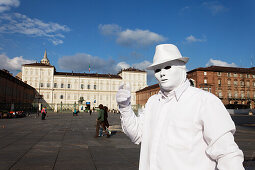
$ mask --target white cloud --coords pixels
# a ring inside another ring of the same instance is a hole
[[[185,38],[186,42],[190,43],[197,42],[205,42],[206,40],[206,38],[204,37],[200,39],[195,37],[196,36],[191,35],[187,37],[186,36],[186,40]]]
[[[8,11],[13,7],[18,7],[20,5],[20,1],[18,0],[0,0],[0,13],[7,11]]]
[[[52,43],[55,45],[63,44],[63,40],[57,39],[53,40],[55,39],[51,39]]]
[[[58,62],[59,66],[61,69],[69,71],[72,70],[76,72],[88,72],[89,70],[89,66],[90,64],[91,72],[96,73],[94,72],[102,73],[106,74],[115,72],[116,71],[114,67],[115,67],[115,62],[111,59],[106,60],[98,57],[83,53],[79,53],[72,56],[64,56],[60,58],[59,58]]]
[[[207,63],[206,66],[219,66],[232,67],[236,67],[238,66],[234,63],[229,63],[219,60],[210,59]]]
[[[202,5],[211,11],[212,14],[215,15],[219,13],[224,12],[226,10],[227,10],[220,2],[216,1],[211,1],[209,2],[203,2],[203,3]]]
[[[120,33],[121,31],[121,27],[115,24],[106,24],[104,25],[100,24],[99,27],[100,32],[104,35],[116,35]]]
[[[119,62],[116,66],[115,70],[118,71],[122,69],[126,69],[132,66],[130,66],[130,65],[125,62]]]
[[[64,37],[63,32],[67,32],[71,29],[65,25],[59,25],[61,24],[51,22],[47,23],[35,18],[35,19],[30,18],[25,15],[18,13],[14,13],[12,14],[4,14],[0,16],[0,22],[1,24],[0,29],[0,33],[17,33],[35,37],[45,37],[54,44],[56,45],[64,43],[62,42],[64,41],[60,39]]]
[[[147,46],[152,44],[155,43],[161,42],[166,40],[167,39],[157,33],[151,32],[148,30],[142,30],[138,29],[134,30],[126,29],[128,30],[123,31],[118,35],[117,42],[118,43],[125,46],[137,46],[135,45],[143,46]]]
[[[21,70],[23,64],[27,64],[37,62],[34,60],[28,60],[23,58],[22,56],[18,57],[10,58],[4,54],[0,54],[0,67],[1,69],[5,69],[10,71],[14,71]]]
[[[135,68],[136,68],[144,70],[150,65],[152,64],[152,63],[146,60],[143,61],[139,63],[135,63],[131,65]]]
[[[166,40],[168,38],[163,37],[163,36],[156,33],[152,32],[148,30],[134,29],[136,30],[127,29],[123,31],[120,26],[119,26],[115,24],[108,24],[104,25],[100,24],[99,26],[99,30],[103,35],[110,36],[116,36],[116,42],[121,45],[126,46],[139,47],[143,47],[154,44],[154,43],[158,43]]]

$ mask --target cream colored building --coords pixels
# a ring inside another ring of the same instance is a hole
[[[122,82],[127,83],[131,85],[132,104],[136,104],[136,94],[135,92],[147,86],[147,72],[132,68],[121,70],[117,75],[111,74],[83,73],[63,72],[56,72],[55,67],[51,65],[47,57],[47,54],[45,50],[44,56],[40,63],[24,64],[22,67],[22,80],[36,89],[39,94],[43,96],[43,98],[40,102],[56,107],[61,103],[64,104],[70,104],[74,105],[75,102],[77,105],[81,96],[84,100],[83,104],[90,104],[90,108],[96,107],[100,104],[106,105],[110,109],[117,109],[116,97],[115,97],[119,86]]]

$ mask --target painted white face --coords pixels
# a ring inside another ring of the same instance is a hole
[[[154,70],[156,79],[157,79],[161,88],[164,92],[169,92],[175,89],[176,88],[186,80],[186,75],[185,66],[166,65],[162,65],[161,67]]]

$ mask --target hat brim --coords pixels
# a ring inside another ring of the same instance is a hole
[[[175,60],[179,60],[184,62],[186,64],[188,62],[189,58],[187,57],[183,57],[181,58],[180,58],[172,60],[163,61],[159,63],[155,63],[151,65],[146,68],[148,70],[154,70],[160,66],[161,65],[168,63],[170,63]]]

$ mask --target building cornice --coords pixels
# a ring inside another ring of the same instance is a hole
[[[224,72],[239,73],[246,73],[255,74],[255,67],[249,68],[243,68],[231,67],[215,66],[211,66],[209,67],[200,67],[187,72],[188,74],[193,72],[200,71],[204,71],[219,72]]]
[[[74,76],[88,78],[103,78],[118,79],[122,79],[122,77],[118,75],[110,74],[106,74],[90,73],[75,73],[71,72],[73,73],[67,72],[56,72],[55,71],[54,76],[72,76],[72,77]]]

